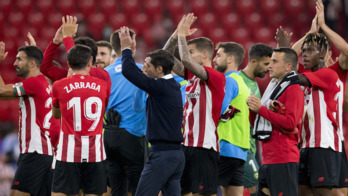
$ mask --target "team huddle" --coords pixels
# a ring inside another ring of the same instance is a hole
[[[215,195],[220,191],[225,195],[242,195],[245,188],[253,195],[347,195],[348,179],[348,167],[342,127],[343,119],[344,90],[348,75],[348,43],[325,24],[323,3],[319,0],[316,4],[316,13],[309,31],[302,39],[291,45],[291,35],[280,27],[276,33],[277,49],[261,43],[253,44],[248,52],[248,63],[243,70],[239,69],[246,53],[242,45],[235,42],[220,42],[215,45],[207,36],[186,40],[198,30],[192,27],[198,17],[191,13],[183,16],[177,27],[163,48],[147,54],[143,65],[135,62],[136,42],[136,33],[127,27],[122,27],[110,35],[110,42],[102,41],[97,42],[87,37],[75,38],[78,26],[76,17],[68,16],[62,18],[62,24],[43,53],[35,44],[33,37],[28,36],[32,43],[19,48],[14,64],[17,76],[23,77],[24,81],[14,84],[5,84],[0,75],[0,99],[19,99],[20,112],[18,137],[20,148],[18,167],[11,188],[11,196],[32,195],[36,196],[85,195],[131,195],[146,196],[169,195]],[[54,57],[62,43],[67,53],[67,66],[56,65]],[[255,78],[263,78],[268,72],[271,80],[262,96]],[[260,141],[262,146],[262,163],[260,167],[256,160],[256,140]],[[336,61],[331,60],[331,42],[341,52]],[[6,58],[5,44],[0,41],[0,63]],[[302,53],[303,63],[298,62],[298,56]]]

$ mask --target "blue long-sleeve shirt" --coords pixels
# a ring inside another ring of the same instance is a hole
[[[121,121],[119,127],[126,129],[130,133],[136,136],[141,137],[145,135],[146,126],[146,122],[145,111],[140,112],[136,112],[133,107],[134,97],[137,87],[127,80],[122,74],[122,63],[121,58],[117,58],[114,63],[106,67],[105,70],[109,73],[111,80],[112,85],[111,86],[111,91],[108,105],[106,111],[110,108],[117,110],[121,117]],[[136,65],[141,68],[142,67],[141,63]]]
[[[132,52],[129,48],[122,51],[122,74],[135,85],[149,94],[148,98],[146,102],[147,127],[146,134],[146,138],[151,144],[151,151],[172,150],[181,148],[181,142],[184,140],[181,132],[181,126],[183,115],[183,107],[180,86],[180,84],[175,81],[172,75],[169,74],[161,78],[151,78],[145,75],[136,65],[132,56]]]

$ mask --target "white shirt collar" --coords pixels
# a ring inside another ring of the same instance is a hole
[[[164,79],[170,79],[174,77],[170,74],[168,74],[162,77]]]

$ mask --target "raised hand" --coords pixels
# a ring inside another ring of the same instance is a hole
[[[30,32],[28,32],[27,37],[29,38],[30,44],[26,41],[25,40],[25,45],[27,46],[31,45],[29,46],[37,46],[35,39],[33,37]]]
[[[315,34],[313,33],[318,33],[319,29],[318,20],[318,15],[316,14],[317,15],[313,18],[311,28],[309,32],[307,33]]]
[[[120,38],[121,50],[125,49],[126,48],[130,48],[132,51],[133,49],[134,48],[136,43],[135,38],[136,37],[134,33],[133,39],[130,35],[129,30],[129,28],[124,26],[120,28],[119,37]]]
[[[278,44],[278,47],[291,47],[291,39],[293,34],[291,31],[290,35],[286,30],[285,32],[282,26],[279,27],[281,28],[277,28],[276,34],[275,38]]]
[[[318,23],[319,27],[323,27],[325,25],[324,10],[324,6],[321,0],[318,0],[316,3],[316,14],[318,18]]]
[[[53,43],[57,45],[61,44],[63,40],[62,25],[57,31],[54,38],[53,39]]]
[[[4,61],[6,58],[8,54],[8,52],[5,52],[5,43],[4,42],[0,42],[0,63]]]
[[[177,32],[179,36],[184,36],[186,37],[191,35],[195,33],[197,30],[196,28],[190,29],[192,24],[196,21],[197,17],[192,14],[194,13],[189,13],[189,14],[185,16],[185,14],[179,23],[177,28]]]
[[[78,24],[77,23],[77,17],[70,16],[66,16],[66,18],[64,17],[62,17],[62,30],[63,38],[68,37],[74,37],[76,35],[77,31]]]

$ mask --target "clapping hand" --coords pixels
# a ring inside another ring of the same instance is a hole
[[[37,46],[36,42],[34,38],[31,34],[32,33],[28,32],[27,37],[28,37],[30,42],[30,46]],[[26,40],[25,42],[25,45],[28,46],[29,46],[29,44]]]
[[[70,16],[66,16],[66,18],[64,17],[62,17],[62,32],[63,38],[68,37],[74,37],[76,35],[78,26],[77,21],[77,17]]]
[[[4,61],[6,58],[8,54],[8,52],[5,52],[5,43],[4,42],[0,42],[0,63]]]
[[[196,28],[190,29],[192,24],[196,21],[197,17],[192,14],[194,13],[189,13],[188,15],[184,15],[180,22],[179,23],[177,28],[177,32],[179,36],[183,36],[186,37],[191,35],[195,33],[197,30]]]
[[[129,28],[124,26],[120,28],[119,37],[120,38],[121,50],[126,49],[124,48],[128,48],[132,50],[136,49],[135,48],[136,42],[135,38],[136,36],[134,33],[133,38],[131,37],[129,32]]]
[[[293,34],[291,31],[290,35],[287,31],[284,30],[282,26],[279,27],[281,28],[277,28],[276,34],[275,38],[278,44],[278,47],[291,47],[291,39]]]

